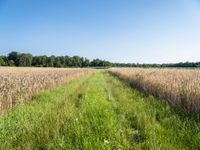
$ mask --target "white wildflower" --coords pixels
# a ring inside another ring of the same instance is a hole
[[[105,139],[104,138],[104,143],[107,144],[109,143],[109,141]]]

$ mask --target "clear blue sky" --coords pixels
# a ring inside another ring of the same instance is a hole
[[[91,58],[99,58],[109,60],[115,62],[128,62],[151,63],[161,63],[187,61],[200,61],[200,0],[0,0],[0,55],[5,54],[13,50],[21,52],[28,52],[37,55],[77,55]]]

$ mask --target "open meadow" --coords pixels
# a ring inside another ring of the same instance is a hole
[[[0,94],[5,96],[0,100],[5,112],[0,115],[0,150],[23,149],[68,149],[77,150],[81,149],[85,150],[92,149],[150,149],[183,150],[200,149],[200,120],[196,117],[199,106],[198,103],[198,82],[199,70],[171,69],[152,69],[130,68],[114,68],[101,70],[95,69],[63,69],[41,68],[0,68],[1,76],[1,89]],[[182,103],[182,91],[186,81],[186,97],[184,105]],[[197,105],[188,105],[190,99]],[[194,90],[189,89],[194,85]],[[187,110],[193,111],[194,115]]]

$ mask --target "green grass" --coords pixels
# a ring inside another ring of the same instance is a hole
[[[137,90],[130,88],[128,83],[121,81],[115,77],[107,75],[107,80],[110,92],[115,100],[115,105],[117,112],[123,113],[129,121],[132,127],[135,131],[133,135],[134,147],[140,149],[171,149],[169,150],[178,149],[182,150],[185,149],[200,149],[200,122],[195,120],[193,117],[184,116],[180,115],[179,108],[178,109],[171,107],[163,101],[157,99],[151,96],[145,94]],[[122,111],[117,110],[119,109]]]
[[[103,71],[96,71],[96,72],[79,78],[68,83],[64,86],[42,92],[34,97],[33,102],[25,105],[19,106],[15,109],[5,114],[0,117],[0,149],[6,150],[11,149],[84,149],[86,150],[91,149],[152,149],[200,149],[200,123],[190,117],[186,117],[180,116],[176,109],[173,108],[161,101],[136,90],[131,88],[127,83],[120,80]]]

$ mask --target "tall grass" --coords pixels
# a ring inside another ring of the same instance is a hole
[[[133,88],[130,88],[129,83],[118,79],[118,77],[112,77],[107,75],[106,81],[109,92],[111,99],[112,104],[115,110],[118,115],[120,122],[126,118],[126,124],[129,128],[127,135],[129,135],[133,145],[133,149],[156,150],[160,149],[163,150],[195,150],[200,149],[200,121],[190,116],[184,115],[181,110],[176,108],[177,107],[172,107],[165,102],[155,98],[154,97],[137,90]]]
[[[179,106],[183,108],[184,110],[189,111],[196,112],[200,113],[200,70],[198,69],[153,69],[131,68],[113,68],[109,70],[111,71],[110,72],[115,75],[122,79],[126,80],[132,85],[137,88],[144,90],[144,91],[164,100],[168,101],[170,104]]]
[[[90,71],[92,69],[68,69],[46,68],[25,68],[5,67],[0,67],[0,112],[2,112],[10,108],[12,108],[16,105],[20,103],[23,103],[28,100],[31,100],[33,94],[35,94],[41,90],[42,90],[57,86],[65,83],[71,79],[77,77],[86,73]]]
[[[0,149],[6,150],[11,149],[21,150],[22,149],[71,149],[75,150],[102,149],[100,150],[122,149],[126,150],[131,149],[160,149],[181,150],[200,149],[200,123],[188,117],[181,117],[174,108],[165,103],[132,88],[128,84],[109,74],[98,71],[94,73],[86,75],[71,81],[64,85],[55,89],[47,90],[35,95],[33,101],[25,105],[21,105],[10,111],[0,116]]]
[[[64,86],[56,89],[43,92],[36,97],[32,103],[18,107],[14,110],[0,117],[0,149],[57,149],[82,149],[86,150],[91,149],[129,149],[131,145],[125,131],[129,131],[128,125],[119,119],[109,100],[105,81],[103,75],[99,73],[96,73],[91,76],[85,76],[70,82]]]

